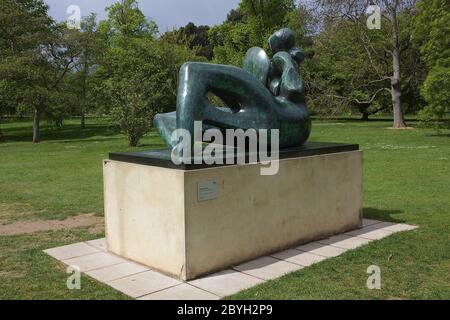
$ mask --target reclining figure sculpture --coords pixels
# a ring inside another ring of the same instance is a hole
[[[177,139],[173,139],[172,134],[176,129],[186,129],[194,138],[194,121],[202,121],[204,130],[214,128],[221,130],[230,129],[279,129],[279,148],[298,147],[305,143],[310,135],[311,123],[305,100],[304,85],[298,71],[299,65],[304,59],[303,53],[295,46],[294,33],[289,29],[281,29],[273,34],[269,39],[269,45],[273,55],[272,62],[263,49],[256,47],[249,49],[244,60],[243,69],[228,65],[220,65],[207,63],[187,62],[180,68],[176,112],[156,115],[154,123],[160,134],[166,143],[173,148],[178,144]],[[212,104],[208,99],[208,92],[218,96],[227,106],[219,108]]]

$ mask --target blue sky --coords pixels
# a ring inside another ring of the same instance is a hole
[[[180,27],[185,25],[191,21],[198,25],[213,25],[218,24],[225,20],[228,12],[232,9],[237,7],[239,0],[140,0],[139,5],[143,13],[150,19],[155,21],[158,25],[160,31],[163,32],[170,30],[174,27]],[[77,5],[80,7],[82,16],[86,16],[93,12],[98,13],[98,18],[103,19],[106,17],[104,9],[118,0],[44,0],[50,7],[49,14],[58,21],[65,21],[69,15],[65,12],[70,5]]]

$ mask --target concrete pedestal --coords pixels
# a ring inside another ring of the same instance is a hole
[[[109,251],[183,280],[188,280],[271,253],[303,243],[361,227],[363,197],[362,186],[362,151],[356,150],[339,152],[334,149],[330,153],[282,158],[279,163],[279,174],[272,176],[260,176],[260,164],[235,165],[188,170],[145,164],[141,161],[109,160],[104,161],[104,181],[106,236]]]

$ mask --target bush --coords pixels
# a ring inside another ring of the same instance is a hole
[[[450,127],[449,119],[446,116],[450,109],[449,107],[450,103],[450,68],[437,66],[430,71],[422,89],[422,93],[428,105],[419,113],[419,118],[425,125],[433,127],[439,132],[441,129]]]
[[[178,74],[181,64],[188,60],[197,60],[192,52],[180,46],[167,43],[163,40],[141,39],[133,39],[125,47],[117,47],[110,49],[98,74],[104,79],[101,83],[103,96],[107,96],[111,107],[110,111],[113,117],[120,126],[122,132],[128,136],[130,146],[137,146],[140,140],[152,127],[153,118],[157,112],[175,110]]]
[[[124,84],[120,90],[116,90],[114,96],[112,97],[115,107],[112,108],[111,112],[113,119],[119,124],[121,131],[127,135],[129,143],[129,146],[137,146],[140,140],[151,128],[151,123],[156,111],[148,105],[144,92],[138,92],[141,90],[135,90],[140,87],[130,82],[128,84]]]

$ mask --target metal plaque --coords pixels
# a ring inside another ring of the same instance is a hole
[[[199,181],[201,182],[197,182],[197,198],[199,202],[202,201],[206,201],[216,199],[218,196],[218,191],[219,187],[217,182],[215,181]]]

